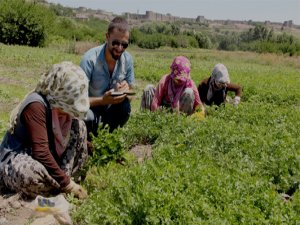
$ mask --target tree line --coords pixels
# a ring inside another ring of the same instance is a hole
[[[254,27],[244,32],[212,30],[207,29],[208,24],[200,24],[200,28],[193,30],[193,24],[188,24],[191,28],[187,29],[184,22],[178,21],[174,22],[149,22],[133,28],[131,34],[130,43],[142,48],[153,49],[165,46],[176,48],[194,48],[215,49],[233,51],[239,50],[246,51],[253,51],[261,53],[273,53],[293,55],[300,55],[300,41],[294,35],[283,32],[279,32],[275,33],[273,29],[260,24],[254,25]],[[92,41],[102,43],[105,41],[105,33],[107,29],[108,22],[99,20],[95,18],[91,18],[87,21],[79,21],[74,18],[74,14],[71,8],[65,7],[59,4],[50,4],[49,8],[35,2],[31,3],[21,0],[0,0],[0,42],[7,44],[13,44],[35,46],[41,47],[46,46],[50,43],[60,43],[66,41]]]

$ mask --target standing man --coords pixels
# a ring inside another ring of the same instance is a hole
[[[101,122],[105,125],[108,124],[111,132],[118,127],[122,127],[128,120],[130,115],[131,110],[130,99],[125,93],[115,97],[114,92],[122,92],[127,91],[133,88],[134,80],[134,75],[133,60],[131,55],[125,51],[129,43],[129,26],[126,20],[121,17],[115,17],[109,25],[106,35],[106,43],[91,49],[86,52],[83,57],[80,64],[81,67],[85,72],[89,80],[89,91],[90,109],[86,121],[88,133],[92,131],[96,136],[99,123]]]

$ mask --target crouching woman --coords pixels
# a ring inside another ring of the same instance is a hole
[[[182,56],[178,56],[174,58],[174,59],[170,67],[171,71],[170,73],[163,76],[159,82],[156,88],[152,85],[147,85],[143,92],[141,103],[141,109],[148,109],[154,111],[158,109],[163,107],[171,109],[171,111],[176,112],[180,112],[184,113],[188,115],[195,114],[199,114],[201,118],[204,118],[204,107],[200,99],[198,91],[196,86],[190,75],[191,65],[190,61],[186,57]]]
[[[80,185],[75,183],[73,179],[78,181],[80,178],[81,171],[87,159],[87,154],[86,128],[84,122],[79,118],[83,118],[89,109],[88,90],[88,81],[84,73],[80,67],[70,62],[64,62],[59,64],[55,64],[48,72],[42,75],[41,79],[34,90],[25,96],[24,100],[12,111],[10,121],[11,128],[6,132],[0,147],[0,180],[6,187],[12,191],[24,194],[30,197],[34,197],[37,195],[43,195],[47,196],[61,192],[72,193],[79,198],[83,198],[87,197],[87,193]]]

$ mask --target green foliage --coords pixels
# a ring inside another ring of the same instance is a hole
[[[269,29],[266,27],[261,25],[257,25],[253,28],[251,28],[247,31],[239,35],[234,33],[222,37],[218,48],[224,50],[236,50],[238,49],[246,51],[255,51],[261,53],[280,53],[287,54],[291,56],[300,54],[300,44],[293,35],[289,35],[285,33],[275,35],[273,29]]]
[[[246,51],[255,51],[261,53],[277,53],[288,54],[289,56],[298,55],[300,54],[300,43],[296,42],[292,43],[293,44],[287,43],[278,43],[266,41],[252,41],[254,42],[246,43],[245,42],[240,44],[240,49]]]
[[[58,4],[50,4],[50,8],[46,8],[42,5],[35,3],[29,3],[23,0],[0,0],[0,42],[7,44],[14,44],[34,46],[41,46],[55,44],[57,39],[60,43],[73,41],[89,41],[103,43],[105,40],[105,35],[107,28],[108,22],[100,20],[96,18],[91,18],[87,21],[77,21],[72,18],[73,13],[71,8],[64,7]]]
[[[300,164],[297,154],[299,146],[297,132],[300,116],[299,112],[295,114],[288,107],[284,109],[270,104],[264,105],[257,102],[253,104],[246,102],[237,109],[230,106],[222,107],[217,110],[212,107],[208,109],[208,116],[204,122],[196,123],[189,118],[174,114],[164,114],[160,112],[135,114],[130,120],[124,131],[124,138],[132,144],[152,138],[153,154],[153,159],[140,166],[130,165],[123,168],[117,168],[111,164],[104,168],[98,168],[98,173],[92,172],[96,183],[101,176],[100,189],[89,180],[90,197],[73,216],[79,224],[148,224],[221,224],[225,221],[229,224],[295,224],[300,215],[296,209],[299,205],[298,201],[286,203],[280,198],[280,193],[288,191],[299,178]],[[300,194],[296,187],[295,199]]]
[[[149,34],[153,34],[158,33],[168,35],[179,35],[180,33],[180,27],[178,24],[172,23],[155,23],[151,22],[153,23],[147,23],[141,26],[139,29],[142,33]]]
[[[202,36],[200,38],[190,32],[181,32],[179,23],[147,23],[138,28],[133,28],[131,36],[131,42],[138,45],[139,47],[144,48],[153,49],[165,46],[169,46],[173,48],[198,48],[200,42],[203,48],[208,48],[210,44],[209,38]]]
[[[28,3],[22,0],[0,0],[0,42],[7,44],[13,44],[35,46],[43,46],[46,38],[50,22],[53,21],[53,14],[49,10],[38,4]]]
[[[277,43],[285,43],[292,44],[296,42],[295,38],[293,37],[295,36],[289,35],[288,34],[284,32],[284,33],[277,35],[276,40]]]
[[[285,54],[291,56],[300,55],[300,43],[295,36],[284,32],[275,34],[274,30],[269,28],[261,23],[255,23],[249,20],[248,24],[254,26],[247,31],[241,33],[235,32],[233,28],[225,29],[218,28],[210,29],[208,23],[175,21],[176,22],[148,22],[144,23],[139,27],[134,27],[131,32],[130,43],[141,48],[150,49],[155,49],[163,47],[180,48],[201,48],[208,49],[215,48],[221,50],[233,51],[237,50],[248,51],[253,51],[261,53],[270,53]],[[24,0],[0,0],[0,42],[8,44],[15,44],[35,46],[54,46],[61,43],[65,45],[69,52],[75,52],[75,41],[89,41],[95,43],[101,43],[105,42],[105,34],[109,22],[90,17],[87,21],[73,19],[74,13],[70,7],[64,7],[59,4],[51,4],[47,9],[37,3],[33,4],[29,3]],[[230,21],[226,21],[225,26],[230,26]]]
[[[198,43],[198,46],[201,48],[207,49],[211,48],[212,43],[211,42],[210,38],[206,35],[202,33],[197,33],[195,36],[196,39]]]
[[[166,39],[167,37],[161,34],[150,34],[148,35],[144,35],[138,40],[137,45],[142,48],[153,49],[161,47],[166,45]]]
[[[124,134],[128,148],[138,144],[155,144],[157,139],[163,135],[161,131],[169,124],[177,124],[176,119],[180,118],[175,117],[166,110],[158,111],[154,113],[147,110],[136,114],[135,117],[131,118],[131,122],[123,129]],[[141,121],[145,124],[149,124],[146,126],[141,126],[139,125]],[[167,135],[168,130],[165,130],[164,134]]]
[[[219,43],[218,49],[222,50],[226,50],[231,51],[237,50],[237,45],[239,42],[239,38],[236,33],[230,33],[223,35],[223,36]]]
[[[142,33],[139,29],[135,28],[132,28],[130,34],[130,43],[135,44],[133,43],[138,43],[138,40],[141,39]]]
[[[186,35],[182,35],[182,34],[174,36],[157,33],[153,34],[144,34],[140,31],[136,29],[134,29],[132,34],[131,35],[131,43],[136,44],[140,47],[142,48],[153,49],[165,46],[169,46],[173,48],[189,48],[191,47],[196,48],[199,46],[195,37]]]
[[[242,42],[243,41],[247,42],[260,40],[261,41],[267,41],[272,39],[274,34],[274,32],[272,29],[268,29],[267,27],[261,25],[257,25],[253,28],[251,28],[246,32],[241,35]]]
[[[100,141],[107,150],[111,160],[106,163],[96,160],[94,165],[100,164],[102,166],[92,166],[83,185],[89,190],[89,198],[83,202],[77,202],[73,216],[74,224],[291,224],[298,224],[300,212],[300,193],[299,189],[300,171],[300,144],[299,140],[300,110],[299,74],[300,62],[295,58],[281,55],[244,52],[232,52],[198,49],[171,49],[145,50],[130,46],[128,50],[135,60],[135,69],[137,81],[137,96],[133,101],[136,106],[127,124],[116,133],[109,134],[103,129],[101,135],[105,139]],[[223,62],[228,68],[232,82],[241,84],[243,88],[242,101],[236,109],[229,104],[222,107],[207,107],[207,118],[202,122],[193,121],[190,117],[164,112],[137,112],[142,89],[148,81],[156,84],[162,75],[170,72],[169,67],[175,55],[184,55],[189,58],[192,64],[192,77],[196,83],[207,77],[217,62]],[[65,60],[69,60],[79,64],[80,55],[67,54],[50,48],[35,48],[24,46],[8,46],[1,44],[0,49],[0,75],[1,79],[0,94],[1,111],[0,116],[0,131],[2,135],[6,128],[10,110],[20,101],[27,92],[33,89],[41,73],[55,63]],[[139,165],[131,158],[127,150],[142,144],[152,145],[152,158]],[[120,157],[125,153],[124,158],[129,159],[124,167],[114,162],[113,149],[119,149]],[[293,196],[291,201],[283,201],[280,193],[287,193]]]
[[[173,23],[172,25],[171,23],[171,35],[179,35],[180,33],[180,27],[177,25]]]
[[[153,113],[146,111],[134,113],[121,132],[127,149],[140,144],[151,144],[154,157],[141,164],[131,162],[122,167],[112,163],[93,169],[88,176],[86,185],[90,193],[89,199],[72,215],[76,224],[229,224],[297,224],[299,220],[299,193],[300,165],[299,153],[300,145],[299,139],[300,113],[299,109],[300,101],[299,84],[294,81],[298,79],[299,62],[288,57],[272,55],[262,55],[239,52],[221,52],[185,50],[174,51],[139,51],[134,53],[138,61],[138,74],[145,74],[143,71],[156,71],[155,76],[157,81],[160,76],[156,74],[163,70],[163,65],[168,65],[175,54],[186,54],[192,61],[193,75],[197,81],[208,73],[216,62],[222,61],[227,65],[233,82],[239,83],[244,87],[242,101],[237,109],[228,104],[219,108],[207,107],[207,118],[202,122],[197,122],[186,116],[157,111]],[[282,200],[281,193],[291,194],[293,199],[287,202]],[[154,61],[157,65],[155,70]]]
[[[153,26],[151,23],[147,23],[145,24],[138,29],[143,33],[148,34],[154,34],[156,31],[155,23]]]
[[[49,9],[55,13],[55,15],[59,16],[70,17],[74,16],[74,14],[72,8],[62,6],[61,4],[52,4],[54,3],[50,4]]]
[[[60,17],[56,19],[55,29],[54,27],[51,34],[54,36],[59,36],[66,40],[79,41],[97,41],[101,42],[101,43],[105,41],[105,33],[107,29],[107,23],[101,23],[100,20],[96,19],[91,20],[87,22],[79,22],[73,19],[66,17]]]
[[[171,45],[171,47],[172,47],[179,48],[177,47],[185,48],[189,47],[189,40],[188,38],[190,37],[183,35],[177,35],[179,36],[175,36],[172,40],[173,41]]]
[[[100,43],[104,43],[106,39],[106,37],[105,35],[107,31],[108,26],[108,22],[106,21],[101,20],[97,18],[91,18],[87,21],[83,21],[79,22],[83,28],[81,28],[81,31],[83,38],[82,40],[94,41],[98,41]],[[90,32],[86,32],[87,29]]]
[[[109,162],[121,159],[124,154],[125,148],[124,142],[123,138],[119,129],[114,130],[112,134],[109,131],[109,127],[107,126],[99,126],[97,134],[97,136],[92,135],[92,142],[94,150],[93,151],[93,156],[90,158],[89,163],[90,166],[100,166]]]

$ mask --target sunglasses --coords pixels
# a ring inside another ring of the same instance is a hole
[[[113,40],[112,42],[112,46],[115,47],[119,47],[121,45],[123,49],[126,49],[127,48],[129,44],[126,42],[121,42],[117,40]]]

